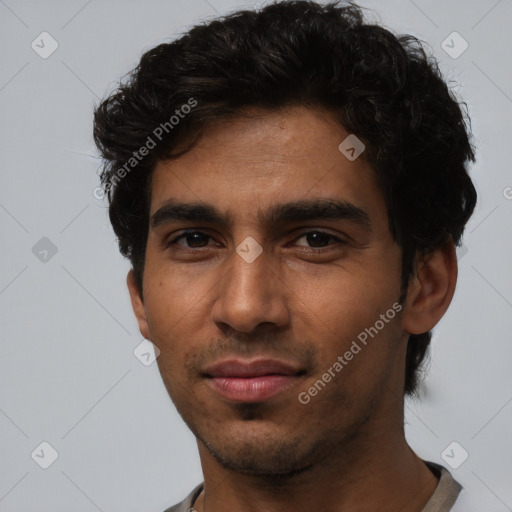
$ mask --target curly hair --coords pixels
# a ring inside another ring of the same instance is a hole
[[[120,252],[131,261],[137,285],[141,294],[148,229],[152,170],[158,161],[177,157],[192,148],[211,123],[239,115],[246,106],[274,111],[296,105],[326,108],[335,113],[341,125],[362,140],[366,147],[363,157],[372,165],[385,198],[390,232],[402,251],[401,302],[405,298],[416,255],[425,255],[449,241],[460,246],[465,225],[476,205],[476,191],[467,172],[467,161],[475,161],[474,149],[470,141],[470,118],[444,80],[434,57],[427,53],[418,39],[410,35],[396,35],[379,25],[366,23],[360,6],[335,2],[323,5],[310,1],[279,1],[256,11],[244,10],[197,25],[174,41],[156,46],[142,55],[140,62],[94,110],[94,139],[103,159],[101,182],[109,200],[109,216],[119,242]],[[417,393],[422,366],[431,338],[431,331],[410,336],[407,349],[404,393],[410,395]]]

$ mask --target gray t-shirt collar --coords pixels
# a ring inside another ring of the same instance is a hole
[[[462,488],[462,486],[454,479],[449,471],[441,465],[428,461],[424,461],[427,466],[438,476],[439,481],[435,491],[421,512],[449,512],[452,508]],[[193,505],[205,486],[203,482],[195,487],[189,495],[183,501],[176,505],[165,510],[164,512],[193,512]]]

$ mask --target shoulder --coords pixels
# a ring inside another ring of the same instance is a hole
[[[499,499],[494,496],[490,492],[486,495],[478,493],[473,493],[463,487],[454,505],[450,510],[450,512],[508,512],[510,509],[502,503]]]
[[[485,492],[475,490],[475,489],[465,485],[464,481],[456,480],[447,468],[439,464],[428,461],[424,461],[430,469],[438,475],[439,479],[438,487],[422,512],[508,512],[510,509],[499,500],[490,490]]]
[[[203,489],[203,482],[193,489],[190,493],[184,500],[177,504],[171,507],[164,510],[163,512],[193,512],[194,509],[192,507],[195,501]]]

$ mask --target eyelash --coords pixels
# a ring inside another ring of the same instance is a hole
[[[340,245],[345,245],[347,242],[335,236],[328,232],[320,230],[310,230],[299,235],[295,240],[297,240],[306,236],[313,233],[318,233],[323,235],[327,235],[331,239],[335,240]],[[204,232],[196,230],[191,230],[185,232],[174,238],[168,242],[167,247],[177,245],[176,242],[190,234],[199,233],[211,239],[214,237]],[[327,245],[329,246],[319,248],[311,247],[299,246],[307,250],[311,252],[320,253],[330,249],[329,248],[334,244]],[[192,252],[196,252],[202,249],[206,249],[209,247],[190,248],[186,248],[181,247],[181,250]]]

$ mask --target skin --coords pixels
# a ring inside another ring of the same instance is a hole
[[[350,162],[337,148],[349,134],[328,111],[297,106],[277,112],[247,110],[250,116],[219,122],[208,129],[193,150],[174,160],[159,162],[153,172],[150,216],[170,199],[188,202],[205,201],[233,218],[232,227],[188,221],[171,221],[149,229],[143,284],[143,301],[131,270],[126,280],[141,333],[159,348],[158,366],[170,397],[197,439],[206,488],[193,505],[198,512],[245,511],[421,511],[437,486],[437,479],[406,443],[403,426],[403,391],[407,335],[427,332],[441,319],[452,299],[458,272],[454,245],[450,242],[417,262],[402,309],[306,406],[298,401],[298,393],[308,390],[366,328],[372,326],[400,297],[401,250],[389,233],[384,198],[372,169],[361,157]],[[241,405],[225,399],[209,387],[202,373],[207,366],[231,356],[241,358],[270,357],[290,362],[306,372],[293,387],[264,402]],[[332,197],[350,202],[369,213],[371,230],[344,220],[320,220],[268,226],[256,214],[279,202]],[[250,235],[264,250],[251,264],[238,255],[235,249]],[[206,233],[202,237],[166,244],[187,229]],[[336,238],[306,237],[304,232],[320,230],[347,243],[339,244]]]

